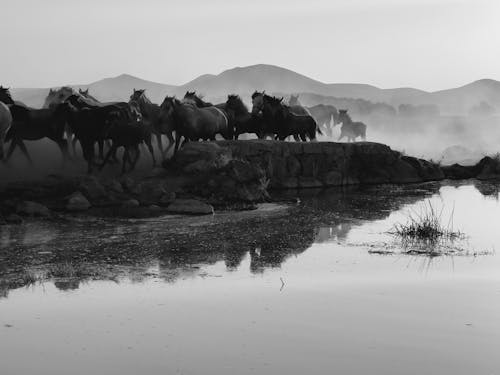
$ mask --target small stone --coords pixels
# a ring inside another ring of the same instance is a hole
[[[155,211],[161,210],[161,207],[157,205],[153,205],[155,204],[148,206],[148,209]]]
[[[69,211],[84,211],[90,208],[91,204],[90,203],[84,195],[79,191],[77,191],[69,196],[67,200],[66,209]]]
[[[102,184],[98,180],[94,178],[88,178],[81,182],[78,188],[85,197],[90,200],[95,200],[106,196],[106,190]]]
[[[159,203],[160,206],[167,206],[171,204],[176,198],[176,196],[175,192],[166,192],[160,199],[158,203]]]
[[[117,193],[123,193],[124,191],[122,184],[115,180],[113,180],[109,182],[108,187],[110,191]]]
[[[130,199],[128,200],[123,202],[122,207],[125,208],[132,208],[139,207],[139,201],[135,199]]]
[[[23,220],[19,215],[15,214],[9,214],[5,219],[5,221],[9,224],[20,224],[24,221]]]
[[[167,207],[167,211],[174,213],[201,215],[206,214],[213,214],[214,212],[213,206],[198,200],[192,199],[177,199]]]
[[[50,215],[50,210],[45,206],[39,203],[30,201],[24,201],[17,205],[16,210],[17,213],[22,215],[31,216],[35,216],[46,217]]]

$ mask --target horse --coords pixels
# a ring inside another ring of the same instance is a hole
[[[142,124],[138,122],[123,122],[119,112],[111,112],[108,117],[107,122],[107,127],[104,136],[112,140],[112,145],[102,163],[99,170],[102,170],[112,155],[114,155],[119,147],[124,147],[124,151],[122,159],[122,175],[127,172],[127,164],[130,164],[129,172],[133,170],[140,156],[139,145],[144,142],[151,141],[151,132]]]
[[[94,148],[95,143],[102,144],[105,139],[109,139],[109,129],[112,125],[116,125],[118,120],[125,124],[130,122],[129,114],[124,113],[120,106],[111,105],[88,107],[79,103],[79,95],[73,95],[68,98],[65,103],[61,104],[67,112],[67,122],[71,128],[81,145],[84,158],[87,162],[87,173],[91,174],[95,165],[96,167]]]
[[[304,107],[308,112],[316,121],[318,125],[326,130],[328,136],[332,136],[333,131],[331,123],[333,119],[333,125],[335,125],[336,120],[338,117],[338,112],[336,108],[331,105],[320,104],[310,107]],[[290,96],[289,105],[293,108],[298,106],[302,106],[299,100],[299,94]]]
[[[160,107],[162,117],[173,121],[176,134],[174,156],[179,149],[181,137],[184,137],[184,141],[215,140],[215,135],[220,134],[226,139],[232,139],[232,130],[229,126],[229,122],[226,114],[221,110],[214,106],[200,108],[196,106],[195,102],[189,99],[181,101],[173,97],[166,96]]]
[[[340,109],[339,112],[339,117],[338,119],[339,123],[342,123],[341,129],[341,133],[338,139],[340,141],[343,137],[347,137],[347,142],[355,141],[358,136],[362,138],[362,140],[366,140],[366,130],[367,126],[361,122],[353,122],[346,109]]]
[[[12,116],[9,109],[8,105],[14,104],[14,101],[12,99],[8,88],[4,88],[0,85],[0,160],[4,160],[5,155],[4,152],[4,144],[7,134],[10,129],[12,125]]]
[[[306,141],[308,137],[312,141],[316,140],[316,132],[322,134],[313,117],[309,115],[299,115],[292,112],[291,108],[287,105],[283,104],[283,98],[272,97],[263,93],[255,92],[252,96],[253,106],[252,113],[257,114],[262,112],[265,122],[269,124],[268,130],[272,130],[279,140],[285,140],[288,136],[292,135],[296,141]]]
[[[24,143],[24,140],[39,140],[44,138],[48,138],[55,142],[60,148],[63,158],[63,164],[69,157],[66,140],[64,138],[64,134],[66,123],[66,119],[60,109],[61,104],[51,108],[35,109],[26,107],[22,105],[14,104],[9,107],[12,118],[12,125],[6,137],[6,141],[11,141],[5,161],[9,160],[17,146],[32,165],[33,163]]]
[[[142,116],[142,121],[150,130],[149,140],[145,142],[153,158],[153,163],[156,164],[156,163],[151,142],[152,133],[156,135],[159,150],[162,156],[162,159],[165,160],[165,155],[174,144],[173,129],[171,122],[163,120],[160,115],[160,106],[150,101],[145,94],[145,90],[136,90],[135,87],[132,94],[130,97],[129,104],[136,104]],[[162,134],[165,134],[169,140],[169,144],[164,151],[161,138]]]
[[[228,95],[228,98],[225,104],[226,111],[233,120],[234,128],[234,139],[238,139],[239,135],[245,133],[255,133],[259,139],[264,139],[266,135],[264,132],[265,126],[262,115],[250,113],[246,106],[238,95]]]
[[[90,109],[107,107],[110,111],[112,109],[121,113],[122,117],[127,119],[130,121],[138,121],[141,115],[139,111],[136,107],[124,102],[106,102],[102,103],[94,100],[91,96],[87,97],[75,92],[64,101],[71,103],[76,109],[80,110],[86,108]],[[73,151],[76,155],[76,146],[77,138],[70,126],[66,128],[66,133],[71,141]],[[97,141],[99,148],[99,157],[104,160],[104,146],[105,138],[101,138]],[[114,154],[114,158],[116,161],[116,157]]]

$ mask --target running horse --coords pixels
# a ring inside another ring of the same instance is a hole
[[[319,127],[323,127],[326,131],[327,135],[331,137],[333,133],[333,128],[338,118],[338,111],[334,106],[325,104],[319,104],[311,107],[305,107],[309,113],[316,121]],[[297,106],[302,106],[299,100],[299,94],[290,96],[289,105],[293,108]]]
[[[162,103],[160,107],[162,118],[167,119],[173,122],[176,134],[175,141],[174,155],[176,154],[180,146],[181,137],[185,138],[183,143],[190,141],[207,140],[215,140],[215,135],[220,134],[226,139],[232,139],[232,130],[229,125],[227,116],[219,108],[212,106],[201,108],[197,107],[195,102],[189,99],[181,101],[174,97],[167,96]]]
[[[62,153],[64,163],[69,157],[67,150],[67,143],[64,137],[64,131],[66,120],[61,110],[60,105],[55,106],[51,108],[35,109],[27,107],[21,104],[18,104],[12,100],[8,89],[1,88],[0,93],[0,101],[8,105],[12,120],[10,129],[6,135],[3,141],[11,141],[5,160],[9,160],[16,147],[18,147],[32,165],[33,162],[24,143],[24,140],[39,140],[44,138],[48,138],[55,142],[59,147]]]
[[[278,98],[267,95],[264,93],[255,92],[252,96],[253,105],[252,112],[255,115],[262,113],[265,123],[268,124],[266,132],[274,132],[279,140],[284,140],[289,136],[293,136],[296,141],[306,141],[308,137],[312,141],[316,141],[316,133],[322,134],[322,133],[313,117],[308,114],[299,114],[293,112],[290,106],[283,104],[283,98]]]
[[[339,123],[342,123],[341,129],[341,133],[338,139],[340,141],[343,137],[347,137],[347,142],[355,142],[357,137],[361,137],[362,140],[366,140],[366,130],[367,126],[361,122],[353,122],[351,118],[346,109],[340,109],[339,112]]]
[[[12,116],[9,109],[8,105],[14,104],[14,102],[10,95],[9,88],[5,88],[0,85],[0,160],[4,160],[5,156],[4,149],[4,143],[8,132],[12,125]]]
[[[137,90],[134,88],[131,96],[130,97],[129,104],[137,107],[142,117],[142,123],[149,129],[150,134],[145,142],[153,158],[154,163],[155,165],[155,160],[153,150],[151,143],[151,140],[153,133],[157,139],[158,148],[163,160],[165,160],[165,155],[174,145],[175,140],[173,136],[173,127],[172,122],[161,117],[160,106],[154,103],[152,103],[145,93],[144,89]],[[169,144],[165,150],[163,150],[162,139],[163,134],[167,136]]]

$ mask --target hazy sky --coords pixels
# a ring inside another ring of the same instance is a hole
[[[409,86],[430,90],[454,87],[482,78],[500,79],[500,0],[492,0],[215,0],[193,0],[181,1],[159,0],[2,0],[0,15],[0,28],[3,46],[0,61],[0,84],[21,87],[40,87],[73,83],[88,83],[106,77],[127,73],[158,82],[182,84],[203,73],[218,73],[232,67],[263,63],[279,65],[325,82],[355,82],[372,84],[383,88]]]

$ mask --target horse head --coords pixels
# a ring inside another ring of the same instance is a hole
[[[248,114],[248,110],[246,106],[238,95],[230,94],[226,102],[226,109],[233,112],[237,115],[238,114]]]
[[[11,96],[10,92],[10,88],[5,88],[2,86],[0,86],[0,101],[7,105],[14,104],[14,102]]]
[[[140,89],[136,90],[134,87],[133,92],[130,97],[130,101],[139,101],[141,97],[142,97],[145,92],[145,89]]]
[[[70,87],[64,86],[58,89],[50,89],[44,103],[44,108],[47,108],[55,106],[64,102],[70,96],[76,94],[76,92]]]
[[[292,106],[300,105],[298,98],[299,100],[299,94],[295,95],[292,94],[290,97],[289,101],[289,105]]]
[[[263,108],[264,101],[265,91],[261,92],[256,91],[251,95],[252,101],[252,114],[257,114],[261,112]]]

